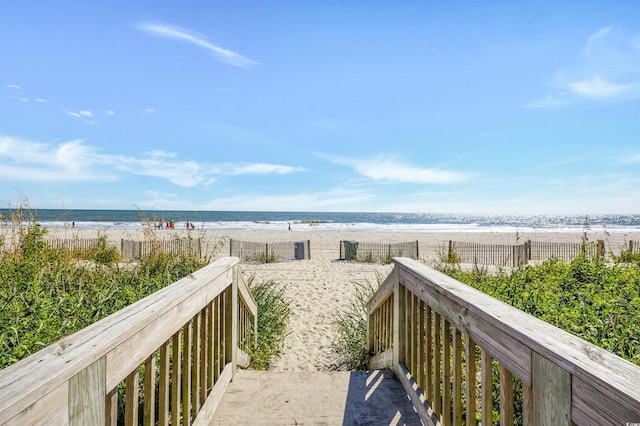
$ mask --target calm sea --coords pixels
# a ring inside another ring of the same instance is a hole
[[[640,214],[602,215],[585,216],[577,215],[485,215],[406,213],[355,213],[333,212],[258,212],[236,211],[156,211],[134,210],[73,210],[41,209],[32,211],[39,224],[51,228],[71,227],[74,222],[77,229],[143,229],[144,223],[174,220],[176,229],[185,229],[187,221],[193,223],[197,229],[214,230],[287,230],[290,224],[293,230],[342,231],[377,231],[420,232],[438,231],[449,232],[463,231],[468,232],[510,232],[530,230],[541,232],[547,231],[582,232],[586,224],[594,231],[605,229],[610,232],[640,232]],[[0,209],[0,213],[5,219],[9,212],[5,209]]]

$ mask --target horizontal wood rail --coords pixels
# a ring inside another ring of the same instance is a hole
[[[0,371],[0,424],[67,424],[116,425],[120,416],[126,426],[143,420],[145,424],[208,424],[223,392],[233,375],[237,365],[248,364],[248,356],[242,350],[249,342],[251,329],[256,327],[257,306],[239,270],[238,258],[223,258],[92,325],[51,345],[23,360]]]
[[[491,424],[495,418],[494,408],[499,407],[500,425],[511,425],[516,417],[521,418],[524,425],[622,425],[640,422],[640,368],[623,359],[432,269],[412,259],[396,258],[394,269],[368,303],[368,340],[373,357],[370,362],[370,369],[392,367],[403,384],[425,424],[462,425],[476,425],[478,413],[484,424]],[[522,394],[521,404],[514,404],[514,396]]]

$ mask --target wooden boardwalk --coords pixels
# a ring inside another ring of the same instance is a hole
[[[228,387],[215,414],[212,425],[422,425],[411,404],[400,382],[396,380],[392,372],[387,370],[367,372],[304,372],[276,371],[264,372],[246,370],[238,372]]]

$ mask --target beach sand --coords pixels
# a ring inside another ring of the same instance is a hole
[[[368,283],[377,286],[391,271],[392,265],[347,262],[339,259],[340,240],[353,240],[361,242],[394,243],[419,241],[420,258],[428,264],[438,259],[438,250],[450,240],[495,244],[510,244],[521,243],[529,239],[536,241],[581,242],[582,232],[565,233],[551,232],[532,233],[528,232],[513,233],[495,232],[424,232],[417,233],[385,232],[345,232],[313,231],[311,226],[301,226],[290,231],[275,232],[267,231],[207,231],[201,234],[211,249],[217,246],[212,260],[229,255],[229,239],[264,243],[310,241],[310,259],[266,264],[241,263],[241,270],[246,281],[252,276],[258,282],[274,280],[284,286],[284,294],[291,302],[291,314],[288,333],[282,355],[272,369],[282,371],[318,371],[341,369],[333,344],[337,336],[336,313],[349,308],[356,286]],[[150,237],[142,231],[86,230],[77,229],[51,230],[49,236],[66,237],[93,238],[98,234],[107,236],[110,241],[117,242],[122,238],[140,241]],[[606,249],[616,252],[629,240],[640,240],[640,232],[630,233],[613,233],[606,235],[601,231],[591,231],[587,234],[590,240],[604,239],[606,243]],[[171,238],[191,232],[194,237],[201,235],[198,231],[177,230],[173,231],[156,230],[151,232],[155,238]]]

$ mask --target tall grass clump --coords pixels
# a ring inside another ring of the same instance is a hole
[[[269,370],[281,354],[287,332],[287,325],[291,311],[290,302],[284,295],[284,287],[273,280],[257,283],[252,275],[248,280],[248,285],[257,304],[258,308],[257,330],[253,330],[253,335],[249,346],[248,353],[251,357],[251,367],[260,370]],[[253,338],[257,333],[257,343]]]
[[[341,360],[340,364],[348,370],[368,370],[369,350],[367,336],[367,324],[368,318],[367,303],[376,290],[371,283],[367,282],[364,284],[355,283],[354,292],[353,296],[349,298],[349,307],[345,310],[336,312],[336,322],[338,329],[338,336],[334,344],[336,350]]]

